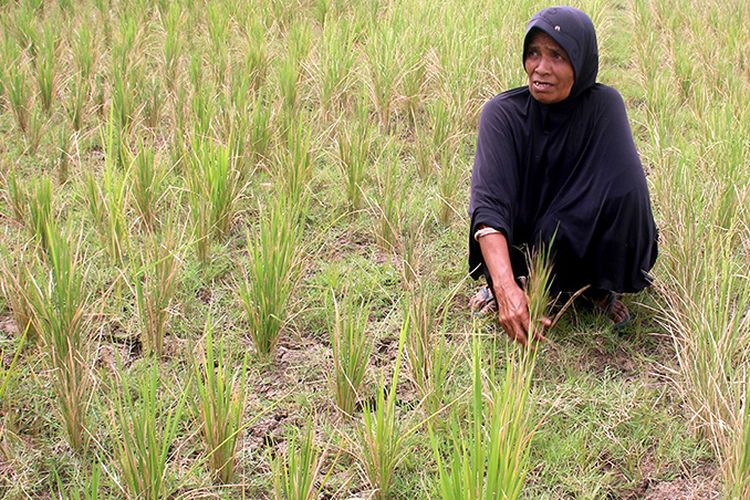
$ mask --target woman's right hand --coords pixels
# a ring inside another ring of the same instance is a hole
[[[510,338],[520,343],[526,347],[528,343],[528,334],[530,326],[529,306],[527,294],[514,282],[503,287],[496,286],[494,292],[498,308],[498,319],[500,324],[504,329]],[[535,340],[544,340],[541,330],[535,329],[534,334]],[[541,322],[543,327],[549,327],[551,322],[548,318],[544,317]]]

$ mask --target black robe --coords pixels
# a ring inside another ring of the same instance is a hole
[[[626,292],[639,291],[650,284],[649,272],[657,256],[657,232],[652,215],[646,179],[634,144],[622,98],[615,89],[595,82],[598,65],[595,34],[589,18],[576,9],[561,7],[542,10],[529,23],[524,51],[533,30],[540,29],[552,36],[566,51],[575,71],[575,81],[569,97],[560,103],[545,106],[534,99],[527,87],[510,90],[491,99],[482,110],[471,184],[470,214],[471,218],[469,265],[473,277],[488,276],[479,246],[472,236],[480,224],[501,230],[508,240],[514,274],[518,276],[527,274],[521,246],[549,242],[554,234],[553,252],[554,290],[573,291],[585,285],[598,289]]]

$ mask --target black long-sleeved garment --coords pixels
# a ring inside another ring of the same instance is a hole
[[[550,241],[553,234],[554,289],[574,291],[587,284],[595,288],[634,293],[650,284],[648,273],[657,257],[657,231],[653,219],[645,176],[634,144],[622,98],[614,88],[595,83],[598,66],[595,31],[590,19],[579,10],[567,7],[556,7],[541,11],[529,22],[523,54],[533,32],[538,28],[553,37],[566,51],[574,69],[575,80],[569,97],[560,103],[545,105],[536,101],[527,87],[510,90],[491,99],[482,109],[474,166],[472,171],[470,208],[471,222],[469,262],[474,279],[486,273],[480,249],[472,235],[481,224],[504,232],[511,249],[511,261],[516,276],[525,274],[525,264],[519,247]]]

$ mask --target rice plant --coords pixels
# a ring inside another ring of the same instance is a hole
[[[11,169],[6,178],[7,201],[17,222],[23,223],[25,219],[28,210],[29,196],[24,186],[20,183],[17,175],[15,169]]]
[[[329,110],[335,105],[342,102],[349,89],[352,71],[356,60],[353,49],[354,43],[354,35],[348,22],[344,20],[338,23],[331,23],[324,26],[320,60],[319,79],[321,81],[320,102],[323,109]]]
[[[7,98],[17,122],[18,126],[22,133],[26,134],[28,130],[30,109],[32,105],[31,97],[27,86],[28,78],[25,70],[26,68],[21,53],[19,53],[15,45],[6,43],[6,48],[10,46],[13,50],[6,56],[11,63],[5,70],[6,72],[5,78],[8,80],[4,82],[5,85]]]
[[[353,122],[343,122],[337,140],[340,164],[344,175],[347,200],[353,211],[362,208],[363,186],[369,165],[369,156],[372,140],[367,118],[367,112],[365,106],[358,106],[357,119]]]
[[[190,196],[195,207],[199,207],[202,202],[207,212],[210,231],[213,236],[220,240],[226,238],[233,222],[236,209],[236,204],[239,194],[238,176],[234,163],[229,145],[218,145],[206,139],[194,141],[193,148],[192,168],[188,180],[190,188]],[[196,225],[203,223],[194,219]],[[201,213],[198,211],[195,216]],[[207,235],[200,235],[205,238]]]
[[[16,365],[28,337],[28,334],[30,323],[27,323],[26,327],[19,331],[21,335],[14,353],[7,366],[4,365],[0,366],[0,404],[6,401],[5,394],[12,380],[16,375]],[[7,354],[0,349],[0,358],[5,359]],[[0,437],[2,436],[2,432],[0,432]]]
[[[276,176],[290,205],[297,207],[300,212],[304,212],[308,197],[309,182],[312,176],[313,159],[311,149],[311,142],[312,138],[310,130],[304,126],[305,120],[300,119],[300,123],[293,126],[287,133],[287,146],[284,152],[279,154]]]
[[[222,341],[217,354],[214,350],[213,326],[209,316],[205,328],[205,354],[200,363],[195,363],[195,375],[198,396],[194,404],[200,423],[202,439],[207,450],[209,467],[221,483],[229,483],[233,480],[237,463],[237,447],[241,440],[242,423],[246,393],[247,356],[241,368],[235,368],[228,361]]]
[[[519,497],[529,469],[529,447],[536,425],[529,400],[529,392],[536,351],[526,350],[519,354],[518,349],[506,357],[504,375],[498,376],[492,363],[484,376],[481,342],[475,334],[472,351],[472,385],[467,422],[461,421],[455,409],[451,416],[449,447],[447,451],[433,431],[430,431],[433,450],[439,473],[439,494],[442,499],[515,499]]]
[[[33,314],[31,299],[34,289],[34,282],[33,277],[39,274],[32,254],[27,247],[21,254],[13,266],[10,259],[4,259],[0,268],[1,276],[0,287],[6,300],[18,332],[24,332],[24,336],[35,341],[39,336],[32,322]]]
[[[143,227],[150,231],[154,230],[157,219],[158,203],[163,193],[164,183],[166,175],[160,163],[155,161],[155,155],[153,147],[145,145],[141,141],[138,146],[138,150],[131,167],[133,171],[131,176],[133,180],[132,192],[136,210],[139,214]]]
[[[369,72],[369,78],[367,82],[372,101],[377,111],[380,125],[382,129],[387,130],[390,125],[394,96],[402,74],[400,55],[396,31],[388,22],[377,24],[370,36],[365,50]]]
[[[313,500],[319,498],[328,479],[328,474],[318,483],[318,476],[322,473],[327,455],[327,450],[320,450],[315,441],[314,424],[308,423],[302,432],[295,428],[290,434],[287,443],[287,452],[283,455],[277,455],[271,459],[271,467],[273,474],[273,488],[274,498],[278,500]],[[329,466],[329,475],[333,468]]]
[[[52,184],[48,176],[42,176],[35,179],[32,185],[32,189],[28,197],[28,218],[27,225],[34,240],[39,244],[41,249],[45,251],[50,247],[48,226],[53,223],[52,204]]]
[[[270,125],[271,113],[271,107],[267,105],[266,97],[260,92],[252,105],[252,109],[248,129],[248,145],[251,152],[254,163],[258,163],[267,158],[271,141],[272,129]]]
[[[72,45],[73,53],[73,57],[78,74],[82,82],[88,82],[92,74],[95,62],[94,45],[90,28],[86,23],[82,23],[77,30],[77,35],[74,40]]]
[[[385,380],[381,377],[379,381],[375,403],[365,402],[362,419],[357,425],[354,438],[347,436],[350,443],[350,453],[356,458],[358,466],[373,489],[373,499],[390,499],[396,470],[406,457],[409,450],[405,445],[405,441],[413,432],[415,428],[406,429],[396,403],[401,361],[406,335],[406,327],[402,327],[399,339],[399,345],[392,379],[386,396]]]
[[[147,352],[159,357],[163,356],[163,345],[170,315],[169,309],[177,290],[180,262],[179,250],[181,246],[181,236],[177,221],[170,221],[170,225],[165,225],[161,232],[145,240],[137,258],[133,260],[133,276],[137,308],[142,334],[142,344]]]
[[[59,409],[70,446],[77,452],[83,451],[88,441],[87,419],[92,387],[91,370],[92,339],[88,327],[89,294],[86,290],[84,260],[80,250],[80,238],[76,240],[72,233],[62,231],[48,221],[44,228],[47,243],[45,282],[30,274],[33,286],[29,299],[32,311],[32,325],[43,341],[46,360],[51,372],[52,384],[58,403]]]
[[[105,248],[114,262],[118,264],[122,263],[129,241],[129,236],[127,217],[127,204],[129,189],[129,171],[122,172],[116,167],[124,161],[122,157],[126,154],[120,141],[119,131],[115,131],[115,125],[111,119],[107,124],[105,134],[102,138],[105,144],[105,165],[101,185],[91,173],[85,176],[85,199],[95,227]]]
[[[49,25],[46,25],[44,31],[44,40],[36,59],[36,80],[43,111],[46,113],[50,112],[55,89],[55,51],[57,43],[57,38],[56,34]]]
[[[389,153],[390,157],[384,159],[378,173],[378,193],[377,200],[371,203],[376,215],[375,236],[380,246],[387,252],[392,252],[398,249],[399,236],[401,232],[401,227],[406,194],[407,183],[401,181],[399,159],[395,153]]]
[[[167,469],[167,462],[175,442],[188,391],[183,391],[182,395],[174,406],[170,407],[165,394],[159,394],[160,379],[156,362],[152,364],[132,388],[125,375],[121,377],[122,385],[121,389],[113,391],[115,402],[113,421],[118,437],[116,441],[116,457],[120,475],[119,481],[129,497],[155,500],[169,496],[171,489]],[[137,398],[133,398],[133,392],[137,392]]]
[[[246,40],[247,44],[245,54],[245,66],[247,75],[251,82],[251,87],[254,91],[258,91],[265,84],[268,71],[269,59],[266,38],[266,28],[261,19],[254,17],[249,17],[245,28]]]
[[[257,353],[262,357],[269,357],[274,351],[287,316],[288,303],[301,271],[302,255],[299,239],[300,234],[298,209],[281,199],[266,207],[261,215],[259,227],[254,234],[247,233],[247,249],[250,259],[244,281],[240,287],[239,294],[249,322],[249,334]]]
[[[363,384],[369,362],[372,346],[367,334],[367,323],[370,310],[369,305],[361,304],[353,297],[346,297],[340,305],[335,296],[331,291],[332,307],[327,308],[333,312],[329,320],[330,340],[333,353],[333,374],[334,400],[337,406],[347,415],[353,415],[356,403],[360,397]]]
[[[406,336],[406,358],[410,376],[418,391],[427,415],[434,415],[442,410],[452,359],[447,346],[445,336],[440,328],[436,316],[436,306],[433,296],[426,283],[416,283],[414,287],[407,291],[404,309]]]

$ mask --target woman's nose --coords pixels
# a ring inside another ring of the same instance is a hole
[[[536,69],[537,72],[542,74],[546,74],[549,72],[550,68],[550,62],[548,58],[543,56],[540,59]]]

